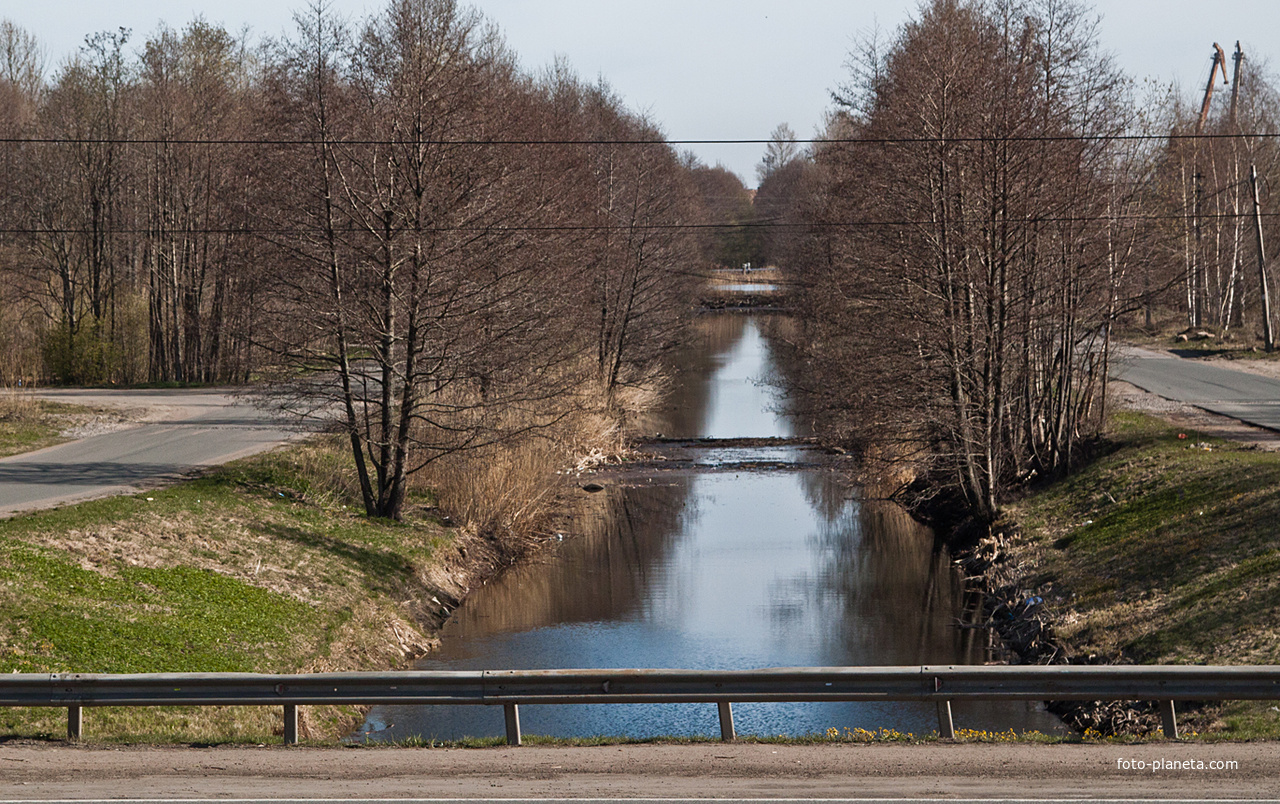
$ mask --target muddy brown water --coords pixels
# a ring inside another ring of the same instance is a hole
[[[754,446],[739,448],[710,447],[701,454],[708,471],[652,472],[612,478],[598,494],[583,493],[560,548],[546,560],[516,568],[471,595],[443,628],[441,648],[417,666],[432,670],[591,668],[747,669],[777,667],[980,663],[990,658],[986,631],[957,627],[967,614],[963,583],[931,532],[893,505],[865,502],[835,472],[818,468],[732,471],[739,463],[804,461],[805,446]],[[701,319],[698,341],[682,358],[681,382],[668,407],[649,424],[666,438],[786,438],[805,434],[775,392],[775,353],[767,334],[779,320],[761,314],[715,313]],[[521,706],[523,732],[564,737],[604,735],[632,737],[718,735],[717,707],[708,704]],[[798,735],[857,728],[926,734],[938,727],[933,705],[891,701],[805,704],[735,704],[735,721],[739,735]],[[504,734],[502,707],[375,707],[354,739],[382,740],[418,737],[443,740]],[[1062,731],[1060,723],[1033,703],[971,703],[954,706],[957,728]]]

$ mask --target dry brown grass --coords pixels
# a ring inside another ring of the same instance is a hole
[[[71,419],[71,414],[80,414],[87,409],[41,401],[22,391],[11,388],[0,388],[0,458],[50,446],[66,439],[62,435],[63,430],[75,423]]]
[[[134,421],[132,412],[114,409],[91,408],[86,406],[49,401],[36,398],[26,391],[10,387],[0,389],[0,457],[32,451],[70,440],[82,438],[120,428]]]
[[[9,421],[21,419],[30,419],[40,414],[41,407],[38,401],[29,394],[12,387],[2,387],[0,391],[0,421]]]
[[[525,439],[518,443],[508,443],[448,456],[436,462],[421,473],[418,483],[431,489],[441,511],[480,534],[513,537],[524,536],[536,527],[561,485],[560,471],[566,463],[566,452],[559,444],[542,439]]]
[[[556,423],[486,447],[460,452],[440,458],[413,476],[413,489],[431,495],[440,511],[472,533],[482,535],[502,544],[511,557],[520,553],[526,540],[540,532],[556,509],[558,496],[566,486],[566,478],[597,466],[621,460],[627,453],[631,426],[660,399],[666,384],[665,373],[656,369],[621,388],[608,400],[593,384],[583,383],[561,410],[545,409],[532,413],[507,412],[499,427],[513,433],[528,428],[534,417]]]

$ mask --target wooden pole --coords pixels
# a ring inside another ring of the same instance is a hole
[[[1266,268],[1266,256],[1259,196],[1256,165],[1251,164],[1251,181],[1259,274],[1261,292],[1265,348],[1268,353],[1275,350],[1275,342],[1272,324],[1269,286]]]

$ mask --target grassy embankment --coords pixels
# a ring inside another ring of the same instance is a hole
[[[368,521],[357,513],[343,482],[346,455],[337,443],[313,443],[234,464],[198,480],[158,491],[78,505],[0,522],[0,672],[319,671],[395,666],[430,642],[419,626],[445,613],[431,598],[451,603],[469,582],[466,572],[485,572],[484,540],[465,536],[422,514],[430,500],[418,498],[416,515],[408,524]],[[1021,501],[1011,511],[1026,527],[1016,553],[1057,608],[1061,633],[1075,652],[1120,655],[1135,661],[1276,662],[1279,658],[1280,552],[1270,539],[1280,508],[1280,455],[1187,438],[1151,418],[1121,413],[1112,434],[1114,447],[1082,472]],[[264,708],[89,709],[85,727],[91,741],[266,742],[279,732],[279,711]],[[1234,704],[1200,717],[1191,728],[1236,737],[1280,734],[1280,716],[1265,705]],[[0,733],[8,737],[59,737],[65,728],[65,710],[0,710]],[[351,708],[304,708],[304,737],[330,742],[359,720]],[[929,741],[929,736],[844,734],[813,737],[825,741]],[[973,734],[966,741],[1002,741],[1013,736]]]
[[[66,440],[62,435],[65,430],[103,413],[83,406],[39,400],[0,388],[0,458],[48,447]]]
[[[443,618],[445,605],[464,593],[469,578],[458,557],[462,535],[433,519],[420,496],[414,520],[405,524],[366,520],[341,487],[347,456],[336,443],[321,441],[232,464],[198,480],[147,493],[92,502],[0,521],[0,672],[281,672],[386,669],[422,652],[429,641],[421,626]],[[262,742],[280,732],[278,708],[137,709],[87,709],[85,731],[92,740]],[[0,709],[0,736],[65,735],[65,710]],[[359,722],[359,712],[348,707],[304,708],[303,736],[330,740]],[[491,570],[482,544],[472,548],[471,572]]]
[[[1122,412],[1114,415],[1107,448],[1091,464],[1069,478],[1037,490],[1008,509],[1023,530],[1006,548],[1024,570],[1027,589],[1038,589],[1051,606],[1058,634],[1074,656],[1096,655],[1134,663],[1280,664],[1280,476],[1280,455],[1181,431],[1146,415]],[[1231,738],[1280,737],[1280,712],[1275,702],[1227,704],[1209,707],[1185,719],[1191,730]]]
[[[622,438],[609,416],[586,413],[565,421],[562,432],[545,433],[441,460],[416,477],[403,523],[369,520],[363,515],[349,447],[337,437],[326,437],[225,466],[198,479],[146,493],[91,502],[0,521],[0,672],[315,672],[394,668],[428,651],[435,630],[471,589],[536,547],[565,482],[559,472],[569,460],[584,466],[610,459]],[[281,732],[280,708],[216,708],[86,709],[85,732],[89,740],[160,742],[265,742]],[[0,739],[65,735],[65,710],[0,709]],[[359,724],[362,713],[354,707],[303,707],[299,732],[304,739],[332,742]]]

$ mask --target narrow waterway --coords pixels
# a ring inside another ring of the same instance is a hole
[[[893,505],[865,502],[833,472],[825,468],[752,468],[806,462],[804,446],[758,446],[697,448],[699,468],[616,476],[600,494],[583,494],[562,546],[544,561],[517,568],[472,594],[443,629],[441,648],[419,664],[420,669],[668,668],[743,669],[774,667],[980,663],[989,658],[986,630],[961,628],[965,603],[961,580],[930,532]],[[774,356],[767,333],[775,320],[760,314],[724,313],[703,316],[698,343],[687,351],[681,385],[652,427],[666,438],[787,438],[802,434],[780,403],[773,386]],[[715,705],[521,706],[525,733],[564,736],[623,735],[634,737],[719,734]],[[930,704],[857,702],[809,704],[736,704],[738,734],[799,735],[844,728],[887,729],[924,734],[937,728],[936,714]],[[371,739],[450,739],[504,734],[502,707],[381,707],[372,711],[359,735]],[[957,704],[954,717],[958,728],[1058,731],[1061,725],[1034,704]]]

